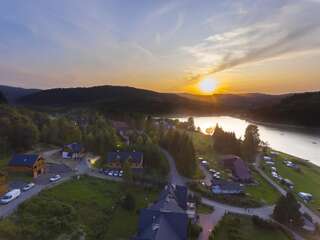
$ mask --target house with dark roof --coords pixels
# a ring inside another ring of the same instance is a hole
[[[17,154],[13,156],[8,165],[8,170],[11,172],[22,172],[29,173],[34,177],[36,177],[45,172],[45,162],[44,158],[40,155],[34,154]]]
[[[252,180],[252,178],[248,168],[244,161],[238,156],[234,155],[227,155],[223,156],[221,161],[223,166],[226,168],[230,169],[232,172],[234,180],[241,182],[251,182]]]
[[[81,144],[77,143],[70,143],[72,144],[67,144],[63,146],[62,153],[62,158],[67,159],[77,159],[81,158],[81,154],[84,152],[84,148]]]
[[[230,181],[220,180],[214,180],[212,183],[211,189],[214,194],[240,194],[244,192],[244,190],[242,186],[238,183]]]
[[[106,163],[109,168],[117,169],[122,168],[124,163],[128,161],[132,169],[142,169],[143,167],[143,153],[138,151],[115,151],[113,152],[109,152],[107,155]]]
[[[111,121],[111,124],[116,131],[119,136],[125,141],[128,146],[130,142],[129,140],[128,133],[128,132],[130,129],[127,123],[126,122],[118,121]]]
[[[185,210],[187,203],[187,188],[183,186],[171,185],[167,185],[161,193],[158,201],[148,208],[141,210],[139,220],[138,228],[138,232],[136,236],[131,239],[134,240],[161,240],[165,239],[176,240],[187,240],[188,220],[188,216]]]

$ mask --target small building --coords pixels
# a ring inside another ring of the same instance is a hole
[[[109,168],[118,169],[122,168],[125,162],[129,162],[131,168],[134,169],[142,169],[143,167],[143,154],[142,152],[134,151],[131,152],[127,151],[116,151],[112,152],[109,152],[107,156],[106,163]]]
[[[221,161],[223,166],[226,168],[230,169],[232,172],[234,180],[241,182],[247,183],[252,181],[251,175],[247,166],[243,160],[239,157],[235,155],[225,155],[222,159]]]
[[[8,170],[12,172],[22,172],[29,173],[35,178],[41,174],[45,173],[45,162],[44,158],[40,155],[34,154],[17,154],[13,156],[8,165]]]
[[[62,158],[67,159],[80,159],[83,152],[84,152],[84,148],[81,144],[77,143],[70,143],[72,144],[67,144],[63,146],[62,153]]]
[[[244,192],[244,190],[242,186],[238,183],[230,181],[218,180],[214,180],[212,184],[212,192],[215,194],[240,194]]]
[[[181,206],[186,206],[187,188],[183,186],[171,185],[167,185],[162,193],[161,192],[160,198],[157,202],[148,208],[141,210],[139,219],[138,232],[136,236],[131,239],[134,240],[155,240],[159,239],[176,240],[187,240],[188,236],[188,216],[185,210]],[[179,197],[180,193],[182,195]]]

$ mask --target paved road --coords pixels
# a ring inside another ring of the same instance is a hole
[[[262,177],[267,181],[277,190],[283,195],[286,195],[287,193],[288,192],[284,189],[277,183],[270,178],[260,167],[261,159],[261,154],[257,155],[255,164],[254,166],[255,168]],[[312,217],[313,218],[313,222],[320,224],[320,217],[311,210],[301,201],[299,201],[299,202],[301,206],[300,210],[302,213],[306,213]]]
[[[224,215],[225,213],[226,212],[222,209],[218,208],[210,214],[200,214],[200,218],[199,223],[202,227],[203,230],[198,239],[199,240],[208,240],[209,236],[210,236],[211,232],[214,228],[219,222]]]
[[[161,148],[160,148],[162,152],[165,156],[168,161],[170,170],[169,177],[169,182],[176,185],[180,185],[185,186],[187,181],[187,179],[181,176],[180,175],[177,170],[176,168],[175,161],[171,155],[165,149]]]
[[[33,188],[26,192],[22,192],[20,196],[16,199],[9,203],[5,205],[0,205],[0,218],[3,218],[8,216],[14,212],[20,204],[38,194],[43,190],[46,189],[53,187],[62,183],[70,179],[73,175],[74,174],[70,173],[62,178],[60,181],[53,183],[49,183],[45,185],[36,184]]]

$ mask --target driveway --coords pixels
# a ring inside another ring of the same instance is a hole
[[[169,182],[172,184],[185,186],[187,181],[187,179],[181,176],[180,175],[177,170],[176,167],[175,161],[171,155],[165,149],[161,148],[160,149],[165,156],[168,161],[170,170],[169,177]]]

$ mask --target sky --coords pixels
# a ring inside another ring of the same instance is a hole
[[[209,92],[230,92],[234,93],[259,92],[276,94],[280,93],[310,91],[320,90],[320,0],[182,0],[178,1],[134,0],[11,0],[0,0],[0,85],[8,85],[29,88],[38,88],[77,87],[101,85],[121,85],[149,89],[162,92],[187,92],[199,94],[209,93],[200,87],[211,81]]]

